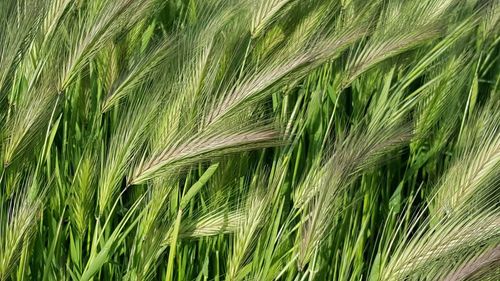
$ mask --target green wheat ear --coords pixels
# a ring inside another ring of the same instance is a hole
[[[304,281],[309,280],[370,281],[403,280],[500,280],[500,243],[500,2],[496,0],[111,0],[0,0],[0,280],[165,280],[169,281],[270,280]]]

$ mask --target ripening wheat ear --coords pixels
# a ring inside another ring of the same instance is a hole
[[[51,42],[58,26],[60,25],[69,5],[68,1],[55,1],[49,4],[42,1],[19,1],[16,5],[16,12],[10,11],[13,18],[8,21],[9,33],[16,36],[27,36],[23,39],[18,38],[23,46],[17,46],[16,60],[11,66],[11,71],[16,72],[16,87],[12,89],[9,99],[9,113],[3,125],[5,142],[3,160],[3,164],[7,166],[24,154],[31,144],[36,142],[40,132],[50,124],[49,117],[57,111],[59,98],[54,79],[54,69],[58,62],[58,57],[53,55],[57,53],[52,48]],[[9,52],[9,43],[6,37],[6,41],[0,44],[7,49],[2,50],[2,60],[8,60]],[[29,59],[24,59],[25,53],[29,54]],[[2,64],[9,65],[8,61],[3,61]],[[29,24],[29,30],[23,25]],[[17,15],[18,24],[14,22]],[[0,101],[3,96],[0,92]]]
[[[443,278],[443,281],[464,281],[469,280],[481,274],[483,270],[487,270],[491,267],[493,268],[499,266],[500,262],[500,244],[490,249],[488,249],[464,263],[460,265],[452,272],[450,274]],[[494,275],[488,276],[492,278],[499,277],[498,273],[493,272]]]
[[[231,132],[218,131],[210,132],[203,132],[185,140],[181,139],[174,143],[169,147],[157,153],[145,161],[141,161],[140,165],[135,169],[133,177],[130,180],[130,184],[140,184],[162,173],[173,171],[197,162],[209,159],[215,156],[219,156],[224,154],[271,146],[278,144],[279,140],[277,132],[273,129],[261,128]]]
[[[141,19],[146,18],[154,11],[161,6],[161,1],[151,0],[142,1],[126,0],[115,0],[96,3],[92,2],[87,8],[77,37],[73,38],[72,48],[59,81],[59,90],[65,90],[85,65],[93,56],[116,36],[120,33],[130,28]]]
[[[74,0],[55,0],[51,1],[51,5],[47,8],[47,13],[43,23],[42,32],[44,38],[40,48],[43,49],[51,47],[51,43],[54,41],[55,35],[59,29],[62,24],[65,17],[71,10],[73,8]]]
[[[430,219],[421,224],[413,233],[411,239],[407,237],[398,243],[397,247],[391,254],[385,253],[390,258],[382,270],[380,276],[381,280],[399,280],[404,277],[412,280],[426,277],[431,280],[436,280],[454,271],[453,265],[459,263],[468,264],[467,258],[484,248],[497,246],[500,242],[500,218],[498,202],[499,198],[499,175],[500,167],[498,154],[500,150],[499,141],[500,137],[498,107],[495,111],[485,110],[476,120],[472,120],[470,125],[471,131],[464,134],[461,151],[439,184],[436,188],[436,193],[430,204]]]
[[[12,199],[9,206],[5,206],[9,201],[2,203],[0,214],[0,266],[0,280],[8,280],[15,269],[20,258],[24,247],[28,245],[33,235],[35,234],[38,220],[41,215],[40,213],[43,209],[43,202],[44,192],[39,193],[37,184],[33,182],[28,184],[28,188]]]
[[[462,110],[459,100],[465,99],[466,90],[465,87],[467,86],[472,67],[470,57],[464,56],[459,56],[441,63],[444,64],[435,70],[429,73],[429,81],[436,80],[431,86],[422,93],[425,96],[420,104],[418,105],[415,129],[417,135],[422,136],[428,136],[434,128],[439,124],[446,124],[451,128],[448,130],[441,130],[445,133],[451,134],[454,125],[459,120],[457,115],[451,113]],[[422,141],[419,138],[417,142]]]
[[[423,1],[413,2],[389,1],[386,7],[384,7],[376,25],[375,31],[369,37],[360,49],[353,54],[346,67],[346,77],[343,78],[343,87],[347,87],[359,76],[379,63],[387,59],[412,49],[439,37],[447,34],[446,25],[448,20],[451,15],[448,12],[457,4],[456,0],[439,1],[433,0],[425,0]],[[470,18],[476,18],[479,16],[475,14]]]
[[[399,280],[403,279],[412,280],[438,280],[450,272],[454,271],[454,265],[467,262],[468,258],[475,253],[486,247],[499,244],[499,238],[500,216],[498,216],[498,210],[490,210],[488,211],[479,211],[467,213],[467,215],[459,215],[440,222],[431,226],[425,224],[413,234],[411,240],[403,240],[397,247],[394,252],[387,256],[389,259],[388,263],[383,266],[378,280]]]
[[[263,33],[277,18],[285,13],[288,8],[288,6],[298,2],[294,0],[259,0],[254,2],[253,6],[251,27],[250,30],[253,37],[257,37]]]
[[[440,33],[440,29],[430,26],[432,27],[426,27],[421,30],[417,29],[407,33],[399,34],[395,36],[391,36],[386,39],[373,39],[369,41],[363,49],[352,58],[350,63],[346,66],[347,70],[347,75],[341,86],[346,87],[352,83],[359,75],[370,69],[379,63],[387,59],[392,57],[432,39],[437,37]]]
[[[71,214],[75,227],[80,235],[84,234],[92,217],[92,213],[95,207],[94,198],[96,189],[97,169],[95,159],[92,159],[92,154],[89,148],[83,155],[78,165],[71,185],[70,194],[70,199],[68,203]]]
[[[336,201],[357,176],[368,169],[372,168],[388,153],[401,149],[411,138],[411,128],[402,121],[400,115],[401,109],[395,104],[388,102],[380,107],[375,107],[375,113],[366,128],[360,127],[352,130],[347,137],[337,142],[331,157],[325,165],[314,174],[309,176],[307,181],[298,189],[300,197],[296,199],[298,209],[304,213],[304,219],[300,233],[301,243],[299,250],[298,267],[303,270],[315,254],[318,248],[326,238],[334,220],[338,205]],[[384,113],[384,109],[389,111]]]
[[[228,272],[226,276],[226,280],[231,281],[244,280],[246,274],[242,272],[245,266],[249,261],[250,252],[254,247],[264,219],[269,210],[269,201],[271,197],[270,194],[260,194],[261,191],[257,188],[257,191],[249,196],[245,209],[245,217],[240,221],[237,232],[235,232],[233,253],[228,261]],[[254,184],[261,184],[256,178]]]
[[[155,75],[158,70],[158,66],[162,64],[173,51],[173,47],[170,40],[166,40],[160,43],[148,53],[132,65],[130,71],[118,78],[118,80],[114,82],[107,96],[103,102],[102,108],[102,112],[106,112],[122,98],[143,83],[151,75]]]
[[[453,166],[451,166],[443,177],[441,186],[437,189],[435,198],[432,202],[432,212],[437,216],[445,216],[448,214],[454,214],[468,203],[471,208],[478,204],[472,199],[482,194],[488,194],[494,191],[498,191],[498,185],[500,181],[500,114],[497,112],[486,110],[483,113],[473,119],[466,128],[459,142],[458,147],[459,152]]]
[[[45,11],[45,6],[42,1],[30,0],[25,0],[21,1],[2,1],[0,8],[0,43],[0,65],[3,65],[0,69],[0,103],[7,97],[16,72],[25,55],[31,46],[40,27]]]
[[[98,197],[98,203],[100,216],[104,214],[114,200],[116,195],[120,192],[119,188],[121,182],[124,178],[128,169],[129,168],[145,142],[148,135],[148,129],[157,110],[160,103],[159,96],[160,91],[152,94],[146,99],[136,98],[122,113],[122,121],[112,136],[109,146],[108,156],[105,163],[105,166],[101,167],[101,177],[99,182]],[[143,93],[147,96],[147,92],[148,88],[143,88]]]
[[[12,111],[11,115],[7,121],[4,128],[5,146],[4,145],[3,162],[4,166],[9,166],[12,162],[20,157],[25,151],[37,138],[42,131],[47,128],[51,114],[58,108],[59,97],[52,92],[53,89],[49,87],[47,88],[41,87],[34,89],[29,89],[29,91],[21,93],[17,104]]]

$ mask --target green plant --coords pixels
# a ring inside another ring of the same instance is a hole
[[[498,280],[500,276],[500,80],[499,72],[500,2],[495,0],[309,0],[1,0],[0,11],[0,280],[452,280]]]

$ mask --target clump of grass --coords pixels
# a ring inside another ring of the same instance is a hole
[[[492,280],[498,280],[500,254],[500,100],[499,49],[500,5],[498,1],[423,0],[419,1],[389,0],[304,0],[87,0],[6,0],[0,4],[0,280]]]

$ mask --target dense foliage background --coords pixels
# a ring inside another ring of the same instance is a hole
[[[500,99],[499,82],[500,0],[9,0],[0,1],[0,280],[455,280],[500,280]]]

